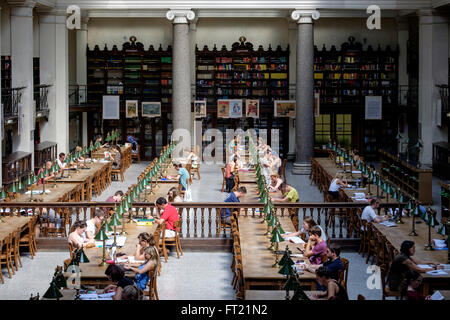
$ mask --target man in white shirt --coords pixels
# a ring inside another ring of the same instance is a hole
[[[390,218],[387,216],[381,216],[377,215],[375,211],[379,206],[380,203],[378,199],[373,199],[370,201],[370,205],[366,206],[363,211],[361,217],[362,220],[366,220],[368,224],[369,223],[372,222],[379,223],[387,220]]]
[[[95,211],[93,218],[86,221],[87,226],[85,231],[85,235],[89,240],[93,240],[96,234],[97,226],[100,227],[105,217],[105,214],[103,210],[97,208]]]
[[[270,175],[270,171],[272,166],[271,159],[271,151],[269,150],[267,150],[265,156],[261,159],[262,171],[262,172],[266,179],[266,183],[269,185],[271,184]]]
[[[62,169],[64,169],[66,167],[66,163],[64,162],[65,158],[65,153],[61,153],[60,152],[59,157],[57,160],[58,166]]]

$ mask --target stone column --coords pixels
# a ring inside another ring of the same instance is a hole
[[[41,136],[43,141],[53,141],[57,143],[58,154],[60,152],[68,153],[69,149],[69,134],[68,89],[69,78],[68,77],[68,31],[66,25],[66,12],[63,10],[52,10],[50,11],[40,11],[40,69],[40,74],[41,82],[47,84],[52,84],[53,86],[49,88],[48,97],[49,111],[49,119],[42,127]]]
[[[397,18],[398,38],[399,53],[398,68],[398,95],[402,104],[407,104],[407,91],[409,80],[407,69],[407,51],[409,35],[409,29],[408,18],[404,17]],[[408,134],[407,113],[403,113],[401,116],[403,120],[404,125],[403,132],[397,131],[402,137],[397,144],[397,152],[402,153],[406,151]]]
[[[295,100],[296,72],[296,58],[295,60],[297,49],[297,23],[292,21],[290,18],[286,18],[289,20],[288,23],[289,45],[290,49],[289,78],[289,99]],[[287,155],[288,160],[296,160],[296,154],[295,150],[296,146],[296,130],[294,126],[294,119],[289,118],[289,147]]]
[[[11,64],[12,70],[12,81],[11,85],[13,88],[20,87],[26,87],[22,92],[21,103],[23,111],[19,115],[21,124],[21,128],[14,132],[12,137],[13,141],[13,152],[20,151],[32,153],[32,168],[34,168],[34,136],[32,123],[33,119],[33,23],[33,9],[35,5],[35,1],[7,1],[11,6],[11,52],[12,60]]]
[[[173,90],[172,99],[172,115],[173,129],[185,129],[193,136],[191,128],[191,68],[191,56],[188,20],[193,20],[196,14],[190,10],[169,10],[166,15],[169,20],[173,20],[173,41],[172,80],[172,86]],[[191,145],[191,141],[185,143]]]
[[[294,10],[291,15],[292,19],[297,21],[297,44],[296,67],[296,158],[292,173],[305,175],[310,173],[310,159],[313,155],[314,137],[314,40],[314,32],[313,19],[316,20],[320,17],[320,12],[313,10]]]
[[[80,89],[79,99],[80,103],[85,101],[87,92],[84,90],[87,83],[87,57],[86,53],[88,37],[88,31],[87,26],[89,18],[87,17],[82,17],[81,22],[81,29],[76,30],[76,46],[77,50],[76,55],[76,76],[77,84],[82,87]],[[82,112],[82,122],[81,126],[82,136],[82,145],[88,146],[87,116],[87,112]]]
[[[436,103],[440,99],[439,90],[435,85],[448,83],[449,32],[448,27],[448,18],[436,15],[432,10],[419,10],[419,93],[418,91],[419,108],[418,116],[419,122],[419,136],[422,140],[423,144],[420,163],[431,166],[432,162],[432,143],[442,141],[446,141],[448,137],[448,133],[443,127],[439,127],[436,122]]]
[[[1,102],[1,80],[0,83],[0,121],[4,121],[3,116],[3,108]],[[2,149],[3,141],[4,137],[2,132],[0,132],[1,138],[3,139],[0,139],[0,159],[2,159]],[[3,188],[2,173],[2,167],[1,169],[2,164],[0,164],[0,184]],[[1,27],[0,30],[0,54],[1,52],[1,42],[2,44],[1,35]],[[1,6],[0,8],[0,27],[1,25]],[[0,191],[1,193],[1,188]]]

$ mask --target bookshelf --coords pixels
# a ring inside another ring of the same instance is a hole
[[[129,135],[134,135],[137,141],[141,146],[141,158],[150,159],[156,156],[157,144],[161,139],[154,138],[157,132],[155,127],[160,126],[164,123],[168,124],[168,115],[171,111],[172,95],[172,50],[170,45],[165,51],[161,45],[156,50],[151,44],[147,51],[141,42],[137,41],[136,37],[132,36],[129,42],[125,42],[120,51],[115,44],[110,51],[106,46],[102,51],[96,45],[93,50],[87,49],[88,55],[88,102],[90,106],[102,108],[102,95],[120,95],[120,110],[121,116],[119,120],[102,120],[101,111],[97,117],[91,116],[89,122],[93,125],[92,132],[96,134],[108,132],[119,127],[123,143]],[[161,102],[162,117],[157,119],[141,117],[141,103],[143,102]],[[127,100],[138,100],[138,116],[134,118],[126,118],[125,104]],[[168,128],[166,124],[162,136],[166,137]]]
[[[450,185],[448,182],[446,183],[442,181],[438,181],[439,186],[440,184],[441,189],[440,193],[441,205],[441,218],[446,220],[450,218],[449,210],[450,208]]]
[[[381,176],[385,179],[387,179],[409,196],[418,200],[422,204],[428,205],[432,203],[432,168],[419,168],[379,148],[380,160],[380,166]]]
[[[289,47],[283,51],[280,45],[274,51],[271,46],[265,51],[261,45],[255,51],[251,42],[245,42],[245,38],[241,37],[239,42],[234,42],[230,51],[224,45],[219,51],[215,45],[211,51],[206,45],[201,50],[196,46],[196,100],[206,100],[210,110],[214,110],[218,99],[260,99],[260,108],[273,108],[273,100],[289,100],[289,92],[288,76],[289,68]]]

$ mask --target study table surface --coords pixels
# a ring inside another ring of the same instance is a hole
[[[331,179],[333,179],[337,172],[342,172],[343,168],[337,168],[334,162],[327,158],[313,158],[322,168],[324,170],[330,175]],[[355,193],[365,193],[367,199],[369,196],[369,184],[365,188],[351,189],[342,189],[342,190],[347,198],[350,202],[356,201],[352,198]],[[353,179],[349,172],[343,174],[349,182],[354,179],[361,179],[362,175],[361,173],[353,174]],[[385,203],[398,203],[398,201],[389,197],[389,200],[384,194],[384,198],[380,198],[380,202]],[[377,192],[377,186],[373,184],[370,184],[370,192],[372,196],[376,196]],[[353,166],[353,170],[357,170],[355,166]],[[380,194],[381,196],[381,187],[379,189]],[[328,188],[325,189],[328,190]]]
[[[254,169],[249,169],[251,170],[239,170],[239,179],[240,183],[257,183],[256,172]]]
[[[1,217],[2,222],[0,222],[0,240],[4,240],[9,234],[19,229],[22,231],[27,227],[29,221],[30,221],[31,217],[17,216],[8,216],[4,217]]]
[[[403,241],[410,240],[415,242],[415,253],[413,257],[421,261],[431,261],[443,264],[448,264],[448,250],[425,250],[424,247],[428,242],[428,227],[425,222],[419,224],[415,224],[415,229],[418,236],[408,236],[412,228],[412,217],[403,217],[404,224],[399,224],[395,227],[388,227],[374,222],[373,226],[382,233],[391,244],[395,248],[399,251]],[[435,284],[440,285],[441,283],[447,285],[447,289],[450,285],[450,274],[435,276],[424,273],[422,275],[424,279],[424,294],[430,294],[430,285]],[[444,237],[438,234],[434,228],[431,228],[431,239],[445,239]],[[415,220],[418,221],[422,219],[418,218]]]
[[[50,190],[50,194],[33,194],[32,199],[37,199],[43,202],[60,202],[66,198],[67,194],[73,191],[80,183],[71,183],[57,184],[55,189],[53,187],[53,183],[45,183],[45,190]],[[10,202],[30,202],[30,194],[20,194],[17,198]],[[42,190],[42,185],[38,185],[32,190]]]
[[[255,286],[268,285],[282,287],[286,281],[286,277],[278,273],[280,267],[272,267],[275,261],[275,253],[268,249],[270,245],[270,238],[265,234],[267,230],[267,223],[261,223],[261,218],[254,218],[250,216],[245,217],[241,215],[238,219],[242,257],[244,284],[245,282],[245,290],[248,290]],[[315,290],[315,275],[305,270],[299,277],[303,285],[309,285]],[[288,217],[278,217],[282,227],[286,233],[295,231],[291,221]],[[284,250],[287,244],[293,254],[299,253],[296,248],[300,245],[288,241],[279,243],[279,251]],[[293,257],[293,260],[303,260],[309,265],[308,258],[301,258]],[[279,254],[280,260],[283,254]]]
[[[245,300],[285,300],[286,295],[286,291],[282,290],[246,290],[245,293]],[[304,292],[311,300],[313,299],[313,295],[321,293],[323,293],[323,291],[304,291]],[[294,294],[294,291],[289,291],[289,297],[292,298]],[[319,300],[323,300],[325,299],[321,299]]]
[[[105,157],[104,152],[108,152],[114,155],[116,153],[115,149],[112,149],[112,147],[103,147],[105,148],[100,148],[95,151],[91,153],[91,158],[98,159],[104,158]],[[120,148],[122,156],[124,155],[124,151],[125,152],[132,148],[131,146],[121,146]]]
[[[57,178],[56,183],[63,183],[80,182],[84,182],[87,180],[91,179],[98,171],[102,171],[106,169],[107,167],[111,165],[111,162],[107,161],[109,162],[104,162],[86,163],[86,166],[90,169],[79,169],[78,172],[74,170],[70,170],[69,172],[70,178],[66,178],[58,179]],[[47,183],[54,183],[54,179],[50,179]]]

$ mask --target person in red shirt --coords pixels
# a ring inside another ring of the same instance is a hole
[[[156,205],[159,210],[163,210],[160,219],[155,218],[155,222],[159,224],[162,224],[165,220],[166,222],[166,228],[165,237],[168,238],[175,237],[176,233],[175,232],[174,223],[180,219],[177,211],[175,207],[174,207],[169,203],[168,203],[166,199],[162,197],[161,197],[156,200]],[[150,220],[153,217],[149,216]]]
[[[422,277],[419,272],[418,272],[414,270],[409,270],[406,276],[406,278],[403,282],[401,286],[402,286],[402,296],[405,297],[406,295],[406,299],[410,301],[419,301],[430,300],[430,296],[425,297],[419,289],[422,283],[423,278]]]
[[[55,176],[55,174],[51,172],[52,167],[53,163],[51,160],[47,160],[45,165],[47,170],[51,173],[47,174],[46,174],[44,179],[42,179],[40,178],[38,182],[38,186],[39,185],[43,184],[43,180],[46,182],[49,180],[54,178]],[[43,170],[44,172],[44,168],[42,168],[38,171],[37,175],[38,177]]]

